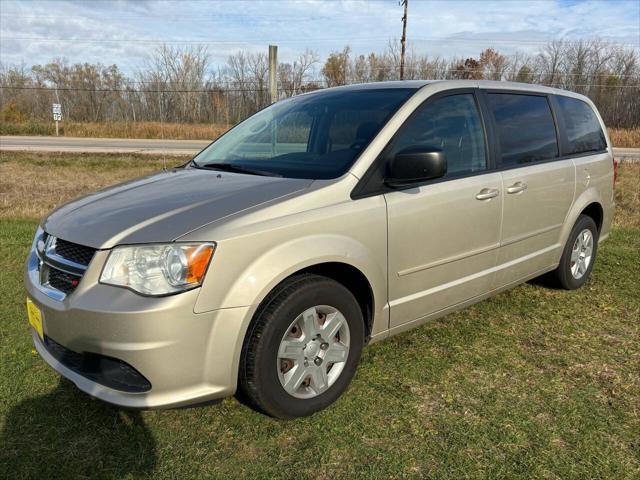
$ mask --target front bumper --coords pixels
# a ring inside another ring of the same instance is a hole
[[[143,297],[125,289],[99,284],[97,279],[108,252],[98,251],[75,291],[61,300],[51,298],[35,283],[34,276],[26,272],[25,283],[29,297],[42,312],[44,335],[70,351],[80,354],[94,354],[119,360],[131,366],[150,382],[151,387],[148,391],[135,393],[112,388],[82,375],[55,357],[34,331],[33,337],[36,349],[44,360],[59,373],[76,384],[79,389],[94,397],[116,405],[131,408],[170,408],[205,402],[232,395],[236,390],[238,364],[250,307],[223,309],[194,314],[194,307],[200,289],[165,297]]]

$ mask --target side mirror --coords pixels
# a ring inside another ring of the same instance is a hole
[[[446,174],[447,168],[447,163],[444,151],[430,147],[410,147],[396,154],[389,164],[389,173],[384,183],[392,187],[400,187],[422,182],[428,180],[442,177]]]

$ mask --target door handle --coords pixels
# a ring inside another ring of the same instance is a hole
[[[476,199],[479,200],[487,200],[498,196],[499,194],[499,190],[497,189],[487,188],[483,188],[480,192],[476,194]]]
[[[522,192],[526,190],[527,188],[527,184],[519,181],[514,184],[508,187],[507,188],[507,193],[512,194],[517,194]]]

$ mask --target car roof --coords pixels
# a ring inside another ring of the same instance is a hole
[[[309,93],[316,93],[324,91],[354,91],[384,89],[413,89],[417,90],[430,85],[437,84],[441,90],[460,88],[468,88],[472,87],[497,90],[514,90],[552,94],[568,96],[585,100],[591,103],[585,96],[569,91],[538,84],[534,84],[504,81],[482,80],[399,80],[395,81],[388,81],[364,83],[345,85],[318,90]]]
[[[384,89],[418,89],[430,84],[440,82],[439,80],[399,80],[397,81],[386,81],[363,83],[352,84],[334,87],[330,88],[333,90],[361,90]]]

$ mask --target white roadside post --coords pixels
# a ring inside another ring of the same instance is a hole
[[[54,119],[56,127],[56,136],[59,136],[59,123],[62,119],[62,115],[61,104],[56,104],[55,102],[52,106],[53,119]]]

